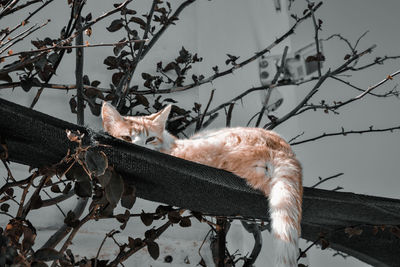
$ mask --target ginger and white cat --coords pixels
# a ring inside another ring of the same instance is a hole
[[[298,244],[301,228],[300,224],[302,213],[302,170],[299,162],[296,158],[288,143],[275,133],[259,128],[247,128],[243,127],[206,131],[196,134],[189,139],[178,139],[170,134],[165,128],[171,108],[171,104],[157,113],[146,116],[121,116],[116,109],[109,104],[103,102],[102,110],[103,128],[111,135],[129,142],[191,161],[229,171],[245,179],[250,186],[261,191],[269,200],[269,205],[271,221],[271,227],[274,238],[274,267],[292,267],[297,266]]]

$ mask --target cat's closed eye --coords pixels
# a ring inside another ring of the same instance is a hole
[[[122,138],[123,140],[128,142],[132,142],[132,138],[129,136],[120,136],[121,140]]]
[[[157,138],[153,136],[148,138],[147,137],[145,144],[146,142],[146,144],[151,142],[155,140]]]

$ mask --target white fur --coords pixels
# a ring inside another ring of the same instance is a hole
[[[293,195],[297,186],[294,182],[286,178],[297,174],[299,171],[296,166],[291,164],[290,160],[276,160],[273,170],[272,182],[274,186],[271,187],[269,199],[272,232],[276,236],[282,237],[283,239],[275,238],[274,242],[275,250],[275,267],[293,267],[297,266],[298,248],[298,238],[299,234],[295,226],[287,222],[286,218],[289,217],[295,221],[299,221],[300,212],[297,208],[295,195]]]

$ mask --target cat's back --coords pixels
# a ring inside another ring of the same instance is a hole
[[[201,142],[214,142],[220,145],[229,146],[265,146],[272,150],[276,150],[291,151],[289,144],[281,137],[277,133],[260,128],[242,127],[236,127],[232,128],[225,128],[201,132],[192,136],[189,140]]]
[[[190,139],[176,140],[176,145],[171,154],[182,158],[204,163],[202,164],[214,165],[213,160],[222,160],[228,157],[244,156],[250,152],[253,154],[257,151],[261,154],[269,153],[271,151],[278,151],[292,154],[289,144],[275,132],[265,130],[261,128],[239,127],[233,128],[225,128],[200,132],[194,135]]]

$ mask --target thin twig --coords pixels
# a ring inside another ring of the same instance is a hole
[[[25,51],[14,53],[10,55],[7,55],[0,57],[0,60],[3,59],[10,57],[21,55],[27,55],[32,54],[55,50],[53,51],[62,50],[72,49],[85,48],[104,47],[124,45],[130,43],[139,43],[143,42],[143,43],[148,41],[148,39],[144,39],[146,40],[128,40],[120,42],[114,43],[106,43],[90,44],[88,43],[80,45],[68,45],[60,46],[62,45],[57,45],[50,47],[43,48],[35,50]]]
[[[30,19],[31,18],[35,15],[45,7],[49,4],[55,0],[49,0],[45,2],[39,7],[34,11],[29,13],[29,15],[20,23],[15,26],[14,27],[14,28],[7,32],[0,41],[2,41],[8,36],[14,32],[16,30],[22,26],[24,26],[28,24]]]
[[[7,12],[3,12],[0,17],[1,18],[11,14],[15,12],[25,8],[33,4],[40,2],[42,2],[42,0],[30,0],[32,1],[28,1],[25,3],[20,5],[13,8]]]
[[[341,176],[345,174],[343,173],[339,173],[334,175],[333,175],[329,177],[323,178],[323,179],[320,177],[319,176],[319,181],[315,184],[311,186],[311,188],[315,188],[319,185],[327,181]]]
[[[328,133],[324,133],[318,136],[312,138],[306,139],[296,142],[291,143],[291,146],[302,144],[309,142],[318,140],[324,138],[334,136],[341,136],[339,135],[345,136],[351,134],[361,134],[365,133],[384,132],[392,132],[395,130],[400,130],[400,126],[391,127],[389,128],[375,129],[374,130],[372,126],[369,129],[365,130],[356,130],[344,131],[342,127],[342,131],[338,132]]]
[[[26,30],[20,33],[12,38],[11,37],[7,43],[2,44],[7,46],[0,50],[0,54],[4,53],[6,51],[13,46],[31,34],[47,25],[50,21],[51,20],[47,20],[46,22],[39,26],[36,24],[32,26]],[[7,57],[12,56],[13,52],[12,54],[10,50],[10,55],[6,56],[5,57]],[[4,57],[0,57],[0,63],[4,58]]]
[[[312,13],[312,17],[314,28],[314,40],[315,42],[317,55],[316,56],[317,63],[318,77],[321,77],[321,56],[319,39],[318,35],[319,35],[320,26],[317,23],[316,18],[314,12],[311,7],[310,12]],[[310,6],[310,1],[308,0],[307,1],[307,2]]]
[[[101,243],[98,250],[95,258],[94,267],[97,267],[98,258],[100,254],[102,248],[107,238],[109,238],[109,237],[114,235],[116,232],[120,232],[114,229],[112,230],[108,233],[106,234]]]
[[[120,252],[114,260],[109,263],[109,266],[113,266],[114,267],[121,263],[127,259],[136,252],[146,246],[146,242],[147,238],[146,239],[145,238],[140,246],[136,246],[133,248],[132,248],[125,252],[126,251],[120,251]],[[168,228],[168,227],[172,225],[172,222],[168,221],[167,222],[155,230],[155,238],[151,240],[157,239],[162,233],[164,233]]]
[[[273,85],[277,83],[279,76],[285,71],[286,55],[287,57],[288,48],[290,47],[286,46],[285,46],[283,54],[281,59],[281,63],[277,70],[277,71],[272,81],[271,80],[271,85]],[[258,116],[255,126],[255,127],[259,127],[260,123],[269,103],[270,97],[271,94],[273,89],[271,88],[270,87],[267,91],[267,94],[263,102],[263,104]]]
[[[200,117],[196,126],[196,131],[199,131],[202,127],[204,121],[205,115],[207,112],[213,99],[214,94],[215,90],[216,89],[213,89],[210,94],[210,96],[207,104],[205,109],[203,113]]]

